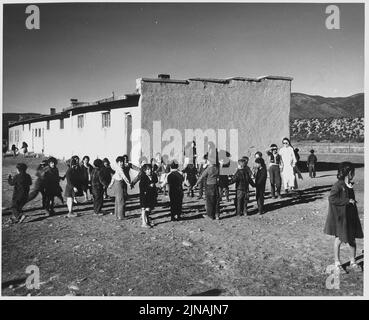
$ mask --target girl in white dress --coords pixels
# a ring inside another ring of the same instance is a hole
[[[281,174],[285,191],[287,194],[291,190],[297,188],[297,183],[294,168],[296,164],[296,159],[294,151],[288,138],[283,138],[282,142],[283,146],[279,151],[281,158]]]

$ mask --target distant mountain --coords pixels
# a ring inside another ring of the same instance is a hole
[[[347,97],[327,98],[328,97],[317,96],[300,93],[291,93],[291,105],[290,116],[291,120],[296,119],[321,118],[340,118],[345,117],[349,118],[364,117],[364,92]]]
[[[37,117],[42,115],[43,114],[35,113],[3,113],[2,128],[3,139],[8,139],[8,122],[11,121],[16,121],[29,119]]]

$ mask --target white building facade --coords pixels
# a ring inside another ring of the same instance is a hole
[[[93,160],[97,158],[101,159],[107,157],[113,162],[117,156],[125,154],[131,154],[132,144],[130,140],[131,133],[135,128],[139,128],[141,124],[141,117],[140,110],[138,106],[139,94],[126,95],[123,99],[114,100],[101,103],[84,104],[73,106],[59,113],[32,119],[17,122],[9,125],[9,149],[14,144],[19,150],[25,141],[28,146],[28,151],[46,156],[53,156],[59,159],[69,159],[72,155],[77,155],[81,157],[88,155]],[[135,155],[133,160],[138,161],[139,155]]]

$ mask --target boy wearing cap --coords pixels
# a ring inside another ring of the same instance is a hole
[[[309,177],[311,178],[315,178],[316,176],[316,170],[315,166],[317,162],[317,158],[314,153],[314,149],[310,150],[310,155],[308,156],[307,163],[308,168],[309,172]]]
[[[280,200],[281,196],[280,194],[281,188],[281,176],[280,172],[281,158],[279,154],[278,153],[278,149],[276,144],[271,144],[269,150],[267,150],[267,154],[269,157],[269,175],[271,187],[271,194],[274,199],[278,197]]]

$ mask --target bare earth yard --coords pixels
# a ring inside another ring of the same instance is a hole
[[[2,295],[63,296],[70,293],[69,285],[78,286],[78,295],[101,296],[187,296],[191,295],[250,296],[300,296],[363,295],[363,272],[351,273],[340,276],[340,290],[326,290],[326,267],[333,263],[333,238],[322,233],[328,208],[327,196],[332,185],[336,180],[336,170],[318,171],[316,179],[310,179],[307,173],[303,173],[304,180],[299,180],[300,195],[284,197],[280,200],[271,200],[267,181],[266,212],[263,216],[256,215],[256,205],[253,191],[249,205],[251,216],[235,217],[233,203],[222,202],[221,221],[209,221],[203,218],[204,201],[185,197],[183,221],[170,223],[168,198],[159,196],[159,204],[152,215],[155,225],[152,229],[141,229],[140,213],[138,198],[134,196],[128,202],[128,220],[118,221],[110,214],[100,217],[92,216],[92,203],[75,207],[82,216],[72,219],[66,219],[67,208],[57,201],[56,216],[46,218],[42,209],[40,196],[25,207],[27,218],[24,224],[8,225],[9,213],[3,209],[2,223]],[[364,179],[363,155],[337,155],[318,156],[320,161],[336,163],[347,160],[362,164],[356,171],[355,188],[360,218],[363,223]],[[3,158],[2,209],[9,207],[13,188],[7,184],[7,175],[15,171],[15,163],[23,159]],[[39,290],[28,290],[24,284],[27,276],[26,269],[30,265],[39,266],[41,286]],[[26,159],[33,181],[36,166],[41,159]],[[111,213],[115,205],[111,200],[104,204],[104,209]],[[348,260],[348,247],[343,247],[342,256],[344,261]],[[363,247],[363,239],[357,241],[359,255]],[[59,166],[60,173],[64,174],[66,167],[62,162]]]

